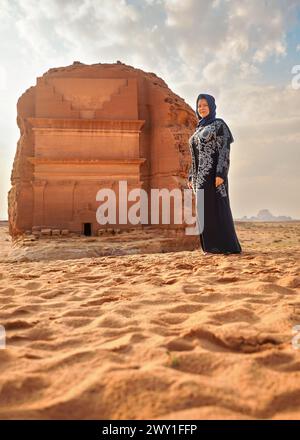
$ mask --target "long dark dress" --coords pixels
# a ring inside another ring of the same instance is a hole
[[[203,207],[199,205],[198,189],[204,189],[204,225],[200,222],[202,231],[199,235],[202,249],[206,252],[213,253],[241,253],[242,249],[236,234],[230,206],[229,193],[228,174],[230,162],[230,133],[226,123],[221,118],[217,118],[211,123],[203,127],[197,128],[189,140],[189,144],[192,157],[192,164],[189,175],[189,179],[192,183],[193,190],[196,196],[197,209],[202,209]],[[223,178],[224,182],[216,188],[215,181],[216,176]]]

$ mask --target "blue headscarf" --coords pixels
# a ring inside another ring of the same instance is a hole
[[[234,142],[234,139],[230,130],[227,124],[224,120],[220,118],[216,118],[216,108],[215,99],[212,95],[206,94],[199,94],[197,98],[196,105],[196,113],[199,120],[199,121],[196,128],[200,127],[201,126],[205,126],[211,123],[215,120],[218,119],[218,120],[222,120],[226,126],[229,132],[230,139],[230,143]],[[198,103],[201,98],[205,98],[207,102],[209,107],[209,114],[205,117],[201,117],[198,111]]]
[[[196,113],[198,117],[199,121],[197,125],[197,127],[201,126],[205,126],[209,124],[215,120],[216,118],[216,108],[215,99],[212,95],[206,94],[199,94],[196,103]],[[209,107],[209,114],[205,117],[201,117],[198,111],[198,104],[200,99],[202,99],[202,98],[206,99],[207,102]]]

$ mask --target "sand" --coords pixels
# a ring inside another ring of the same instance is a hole
[[[287,223],[239,223],[235,226],[244,252],[240,255],[202,255],[200,250],[175,252],[120,255],[59,259],[60,243],[47,241],[48,253],[43,252],[43,242],[13,252],[6,225],[0,226],[0,323],[6,328],[6,348],[0,351],[0,419],[7,419],[282,419],[300,419],[300,350],[292,346],[292,327],[300,323],[300,287],[299,266],[300,222]],[[82,246],[88,248],[88,242],[82,240]],[[26,252],[32,256],[26,260]]]

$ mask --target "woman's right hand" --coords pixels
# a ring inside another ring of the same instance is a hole
[[[193,188],[192,183],[192,181],[190,180],[188,180],[188,188],[191,189]]]

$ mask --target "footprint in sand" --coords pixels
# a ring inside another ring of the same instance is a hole
[[[3,288],[5,289],[0,289],[0,295],[6,296],[10,295],[14,295],[16,291],[15,290],[14,288]],[[2,303],[2,299],[1,297],[1,301]]]
[[[42,327],[41,325],[37,325],[32,329],[30,330],[26,333],[26,337],[32,341],[43,341],[52,340],[53,338],[53,332],[49,327]],[[47,324],[42,324],[45,325]]]
[[[91,323],[91,319],[89,318],[81,318],[67,317],[63,317],[65,318],[58,321],[60,321],[65,325],[69,326],[67,327],[77,328],[86,326]]]
[[[114,302],[119,301],[121,299],[118,297],[112,297],[114,296],[108,297],[106,295],[106,297],[93,300],[88,301],[82,304],[81,303],[81,307],[99,306],[105,303]]]
[[[10,320],[12,321],[5,322],[4,325],[6,330],[22,330],[34,327],[39,321],[34,321],[16,320]]]
[[[183,337],[183,339],[195,344],[195,345],[199,345],[203,348],[207,350],[218,352],[230,351],[229,347],[217,336],[211,331],[205,329],[199,328],[195,328],[189,330]]]
[[[295,295],[296,292],[291,288],[281,286],[277,284],[273,283],[265,283],[267,284],[258,285],[257,288],[258,291],[264,293],[271,294],[278,293],[282,295]]]
[[[278,280],[278,276],[276,276],[269,274],[262,274],[258,276],[257,279],[259,281],[274,283],[275,282]]]
[[[245,299],[244,298],[244,302],[252,304],[268,304],[268,300],[271,298],[265,299],[267,298],[266,296],[262,296],[262,298],[258,298],[253,296],[253,297]]]
[[[207,292],[209,293],[203,293],[200,295],[199,295],[197,299],[194,297],[193,296],[193,300],[198,302],[201,304],[207,304],[217,302],[221,301],[220,300],[224,301],[224,295],[222,295],[216,292],[211,292],[213,293]]]
[[[237,308],[229,311],[213,313],[210,318],[212,319],[212,322],[216,322],[222,324],[226,323],[227,322],[243,322],[252,323],[260,321],[260,320],[251,310],[244,308]]]
[[[160,345],[167,348],[168,350],[173,351],[190,351],[194,349],[195,347],[192,342],[189,342],[184,339],[185,338],[176,338],[170,341],[166,344]]]
[[[104,317],[99,320],[97,326],[100,327],[117,329],[127,327],[129,324],[127,320],[125,321],[114,317],[110,315],[109,317],[107,316]]]
[[[199,311],[203,308],[197,303],[195,304],[182,304],[168,308],[167,310],[166,308],[166,312],[171,313],[194,313]]]
[[[278,282],[281,286],[293,288],[297,288],[300,287],[300,276],[288,275],[286,276],[281,278]]]
[[[43,285],[39,282],[34,281],[30,281],[26,283],[22,285],[22,287],[29,290],[37,290]]]
[[[184,315],[182,314],[179,316],[174,316],[173,314],[171,315],[165,314],[160,318],[158,318],[150,320],[150,323],[158,324],[160,325],[164,325],[168,324],[171,325],[180,324],[187,320],[189,317],[189,315],[188,314]]]
[[[187,294],[191,294],[196,293],[200,291],[200,288],[192,284],[183,284],[182,288],[183,292]]]
[[[39,310],[40,310],[41,307],[38,305],[31,305],[33,304],[26,306],[21,306],[17,307],[14,311],[10,312],[15,316],[22,315],[30,315]]]
[[[129,352],[133,349],[133,345],[140,342],[141,342],[148,338],[141,333],[135,333],[133,334],[127,334],[120,336],[117,337],[110,341],[104,342],[101,346],[102,349],[109,350],[116,352]]]
[[[12,379],[8,379],[2,386],[0,392],[0,398],[1,406],[5,406],[11,404],[17,404],[26,403],[32,399],[36,399],[39,394],[50,386],[50,380],[48,380],[44,377],[35,375],[24,375],[20,377],[16,376]]]
[[[222,283],[230,283],[240,281],[240,278],[239,277],[231,276],[223,276],[221,277],[216,279],[217,282]]]
[[[114,309],[114,313],[118,314],[119,315],[129,319],[130,318],[134,315],[135,315],[134,310],[132,310],[124,308],[124,306],[121,306],[120,309]]]
[[[245,335],[247,336],[236,334],[230,334],[232,335],[227,335],[222,338],[226,346],[233,351],[237,352],[246,353],[253,353],[262,351],[270,349],[281,345],[281,341],[277,338],[270,335],[264,335],[260,334],[254,335]]]
[[[164,314],[163,318],[161,318],[161,321],[167,324],[173,325],[174,324],[180,324],[185,321],[190,317],[186,312],[186,314],[182,314],[182,313],[178,316],[174,315],[170,315]]]
[[[174,265],[174,268],[179,269],[189,270],[189,271],[193,270],[194,266],[192,264],[186,263],[179,263]]]
[[[97,317],[100,315],[99,308],[98,308],[95,310],[94,308],[90,310],[85,310],[83,313],[83,310],[81,309],[71,310],[66,312],[61,315],[64,317],[82,317],[84,313],[84,318],[85,317],[89,317],[94,318],[92,317]]]
[[[277,338],[270,335],[257,334],[251,335],[247,333],[243,334],[244,333],[239,334],[238,330],[236,329],[229,333],[222,333],[220,336],[212,331],[202,328],[194,328],[184,335],[184,339],[196,341],[203,347],[211,351],[229,351],[241,353],[252,353],[270,349],[271,348],[279,346],[282,342]]]
[[[93,275],[85,275],[87,276],[77,277],[78,281],[83,282],[92,283],[96,283],[106,278],[105,276]]]
[[[199,375],[210,376],[214,377],[218,369],[223,370],[228,363],[224,358],[225,357],[221,357],[216,353],[204,352],[198,353],[194,351],[186,351],[177,355],[178,362],[173,368],[182,372],[195,375]]]
[[[68,354],[66,354],[62,356],[58,359],[55,358],[54,361],[49,361],[49,362],[46,368],[46,371],[51,371],[62,368],[70,367],[74,365],[78,365],[80,363],[84,363],[89,362],[97,355],[94,351],[88,350],[84,350],[86,351],[78,351],[74,353]]]
[[[276,351],[269,354],[263,353],[263,356],[257,357],[255,358],[255,362],[261,366],[276,371],[299,371],[299,361],[297,361],[296,356],[291,354]],[[296,367],[296,369],[293,368]]]
[[[119,294],[123,293],[122,292],[122,289],[121,289],[117,287],[111,287],[108,289],[103,291],[102,295]],[[106,284],[105,287],[107,287]]]
[[[60,289],[56,289],[43,293],[41,295],[42,298],[49,299],[55,298],[62,295],[64,295],[67,293],[64,290]]]
[[[156,334],[160,336],[167,337],[171,336],[178,335],[178,331],[176,330],[171,330],[168,326],[168,328],[161,326],[161,324],[158,324],[158,326],[151,326],[151,332],[152,334]]]
[[[171,278],[164,281],[165,286],[166,285],[172,285],[177,283],[178,282],[178,278]],[[149,281],[151,280],[149,279],[148,279]]]
[[[148,299],[136,300],[135,307],[140,307],[140,304],[148,306],[148,305],[151,306],[159,307],[165,304],[170,304],[170,299],[161,299],[161,297],[157,296],[155,296],[155,299],[149,300]]]

